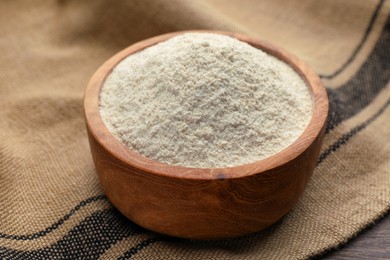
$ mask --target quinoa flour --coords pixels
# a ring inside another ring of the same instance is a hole
[[[312,100],[306,84],[296,72],[285,63],[243,42],[228,36],[206,33],[186,33],[155,45],[129,56],[118,64],[104,82],[100,95],[100,113],[106,126],[116,138],[130,148],[149,158],[173,165],[204,168],[230,167],[255,162],[279,152],[291,144],[301,135],[311,119],[312,111]]]

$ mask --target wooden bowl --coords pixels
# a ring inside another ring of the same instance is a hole
[[[262,160],[249,164],[226,168],[190,168],[170,165],[147,158],[129,149],[115,138],[104,125],[99,110],[99,92],[106,77],[121,60],[131,54],[185,32],[166,33],[134,44],[115,55],[102,65],[92,77],[87,86],[84,99],[85,118],[89,137],[90,146],[99,179],[105,193],[114,206],[127,217],[142,227],[161,233],[173,236],[195,239],[215,239],[239,236],[264,229],[283,217],[294,205],[303,192],[316,164],[318,158],[328,111],[328,101],[326,92],[318,76],[300,60],[282,49],[247,36],[235,33],[214,31],[195,31],[229,35],[275,56],[290,65],[305,81],[312,95],[313,105],[313,114],[308,126],[300,137],[292,144],[281,152]]]

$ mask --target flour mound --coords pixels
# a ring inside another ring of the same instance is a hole
[[[105,124],[115,137],[130,148],[149,158],[173,165],[204,168],[214,168],[235,166],[254,162],[263,159],[281,151],[291,144],[301,135],[311,119],[312,111],[312,99],[305,83],[296,72],[283,62],[243,42],[228,36],[204,33],[188,33],[175,37],[129,56],[119,63],[105,81],[100,94],[100,113]]]

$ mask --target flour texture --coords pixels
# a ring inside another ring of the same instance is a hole
[[[312,100],[306,84],[294,70],[282,61],[232,37],[208,33],[186,33],[150,47],[127,57],[116,66],[105,81],[100,94],[100,112],[105,125],[118,140],[130,148],[149,158],[170,164],[189,167],[208,168],[230,167],[254,162],[278,153],[294,142],[304,131],[312,117]]]

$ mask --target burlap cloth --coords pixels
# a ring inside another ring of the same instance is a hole
[[[0,256],[7,259],[26,258],[87,258],[182,259],[285,259],[304,258],[320,254],[345,242],[390,209],[390,83],[390,22],[388,18],[390,1],[342,0],[337,1],[295,0],[269,0],[265,1],[219,0],[184,1],[180,0],[87,1],[67,0],[56,1],[2,0],[0,6]],[[89,78],[101,63],[120,50],[136,41],[165,32],[196,28],[238,31],[264,39],[284,47],[302,58],[319,73],[328,90],[330,101],[330,117],[320,159],[317,167],[303,197],[287,216],[267,230],[241,238],[219,241],[191,241],[165,237],[140,228],[120,215],[110,204],[101,191],[91,157],[84,124],[82,104],[83,91]]]

